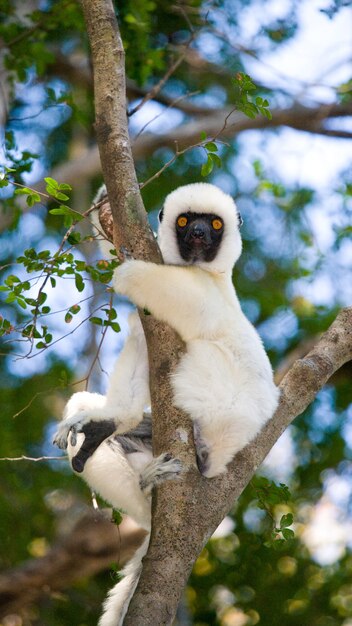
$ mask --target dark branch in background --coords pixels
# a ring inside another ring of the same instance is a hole
[[[272,120],[262,117],[258,117],[254,120],[248,118],[240,112],[235,112],[231,119],[231,123],[219,139],[232,138],[245,131],[259,129],[267,129],[286,126],[299,130],[316,134],[326,134],[332,131],[325,128],[324,123],[331,119],[348,117],[352,116],[352,103],[341,104],[323,105],[310,108],[297,104],[286,109],[277,109],[272,111]],[[232,109],[206,111],[205,115],[198,116],[193,120],[173,129],[166,134],[155,135],[149,134],[142,135],[132,148],[133,156],[136,161],[150,157],[158,148],[169,147],[174,148],[176,140],[181,148],[200,140],[200,132],[205,131],[210,135],[216,134],[223,125],[224,120]],[[77,180],[77,176],[94,176],[99,172],[100,166],[99,156],[97,146],[82,152],[81,156],[66,163],[54,169],[51,175],[56,179],[71,183]],[[352,133],[346,131],[341,131],[341,136],[345,137],[347,132],[352,138]]]
[[[328,128],[326,124],[337,118],[346,118],[352,116],[352,101],[347,103],[336,103],[311,107],[306,107],[297,103],[285,109],[272,109],[272,120],[259,116],[253,120],[238,111],[232,112],[230,122],[219,135],[219,140],[233,138],[242,132],[253,130],[277,128],[285,126],[309,133],[348,139],[352,138],[352,131]],[[158,149],[165,147],[175,150],[175,142],[181,151],[189,146],[199,142],[201,132],[205,131],[209,136],[216,135],[222,128],[225,120],[233,108],[219,110],[196,107],[190,103],[183,102],[183,107],[179,106],[180,110],[184,107],[184,112],[195,116],[194,120],[189,121],[173,129],[166,134],[156,135],[145,133],[139,137],[132,147],[132,152],[135,162],[149,157]],[[79,156],[53,169],[50,175],[55,179],[74,185],[77,181],[93,177],[100,173],[101,167],[98,147],[94,146],[82,151]],[[6,229],[14,219],[10,213],[1,213],[0,218],[0,232]],[[18,199],[17,203],[24,212],[30,210],[24,200]],[[38,191],[44,191],[45,185],[40,182],[37,186]],[[165,98],[165,102],[169,107],[171,102],[170,98]],[[144,90],[138,91],[140,95],[145,94]],[[159,93],[158,99],[162,98]]]
[[[132,556],[145,537],[145,531],[139,528],[128,518],[124,518],[119,527],[111,522],[111,514],[105,515],[100,511],[95,511],[88,509],[80,518],[68,534],[56,542],[54,546],[50,548],[44,557],[30,560],[23,564],[0,574],[0,615],[1,619],[22,609],[29,604],[37,603],[44,596],[49,596],[54,592],[68,587],[83,578],[95,575],[103,569],[110,568],[113,562],[122,567]]]

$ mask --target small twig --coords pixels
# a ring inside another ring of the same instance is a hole
[[[105,326],[95,355],[90,367],[88,373],[86,377],[86,389],[88,388],[89,380],[89,379],[91,375],[95,364],[99,358],[99,354],[101,350],[107,331],[109,327]],[[109,304],[110,312],[112,308],[112,296],[111,296]]]
[[[222,128],[214,135],[212,140],[215,141],[220,134],[227,128],[227,122],[231,115],[236,111],[236,107],[234,107],[226,116]]]
[[[39,117],[41,114],[51,108],[67,106],[70,106],[65,102],[57,102],[53,104],[49,104],[41,108],[40,111],[32,115],[21,117],[22,118],[16,117],[9,117],[7,121],[9,123],[18,122],[22,122]],[[41,192],[36,192],[39,193]]]
[[[93,314],[101,309],[106,304],[103,304],[98,306],[90,312],[88,316],[83,319],[72,331],[70,331],[64,335],[63,335],[54,341],[50,342],[50,347],[56,344],[72,334],[89,319],[92,315]],[[48,349],[46,346],[31,356],[31,351],[24,355],[20,355],[22,356],[18,358],[26,358],[31,359],[37,356]]]
[[[141,190],[148,184],[160,176],[166,169],[172,165],[177,158],[190,150],[200,147],[204,147],[205,144],[212,141],[215,141],[218,136],[223,130],[226,126],[227,120],[233,111],[231,111],[226,117],[224,125],[222,129],[213,136],[215,137],[206,139],[191,145],[181,150],[178,149],[178,144],[176,140],[175,142],[176,150],[174,156],[170,160],[165,163],[163,167],[159,170],[151,177],[146,181],[139,184]],[[217,140],[219,144],[220,143],[225,144],[225,142]]]
[[[0,461],[21,461],[23,460],[35,462],[42,461],[48,461],[57,460],[61,461],[64,460],[68,460],[68,456],[56,456],[58,457],[50,456],[34,457],[30,457],[23,455],[19,456],[21,457],[0,457]]]
[[[170,109],[174,107],[181,101],[187,98],[200,93],[198,89],[197,91],[191,92],[187,94],[180,96],[174,100],[171,101],[160,113],[150,120],[144,124],[144,125],[141,129],[133,139],[132,146],[135,143],[148,126],[163,115]]]
[[[187,53],[189,47],[195,37],[193,33],[187,43],[183,52],[181,55],[171,66],[160,81],[147,93],[139,104],[130,111],[128,112],[128,116],[131,116],[141,109],[145,104],[156,96],[161,90],[164,85],[170,77],[176,70],[183,61]]]
[[[44,18],[39,21],[31,27],[26,29],[21,33],[15,37],[10,41],[4,43],[3,47],[10,48],[25,39],[29,37],[38,30],[41,30],[48,33],[51,29],[51,27],[46,25],[46,23],[48,20],[48,15],[42,11]],[[65,1],[67,2],[63,2],[61,7],[64,12],[65,7],[70,4],[70,0]]]

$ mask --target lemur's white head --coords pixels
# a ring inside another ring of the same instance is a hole
[[[217,187],[207,183],[196,183],[179,187],[167,196],[162,210],[160,214],[160,223],[158,233],[158,241],[165,263],[176,265],[195,265],[207,270],[221,273],[230,272],[241,253],[242,245],[239,229],[242,221],[233,199]]]

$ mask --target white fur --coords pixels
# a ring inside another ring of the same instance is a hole
[[[132,596],[138,583],[142,567],[142,559],[148,549],[151,525],[151,501],[150,496],[153,485],[160,481],[176,477],[180,472],[181,466],[179,461],[164,455],[153,458],[151,450],[142,446],[139,452],[126,453],[119,442],[113,436],[101,443],[94,453],[86,461],[83,471],[80,475],[94,491],[102,497],[116,509],[121,509],[134,519],[137,524],[146,530],[148,534],[127,565],[121,570],[122,580],[111,589],[104,603],[104,610],[97,626],[121,626]],[[73,446],[69,435],[67,449],[70,460],[77,454],[84,440],[84,433],[78,433]]]
[[[242,245],[238,225],[238,215],[233,199],[213,185],[199,183],[178,188],[166,198],[163,218],[159,230],[159,242],[166,266],[130,259],[117,268],[114,277],[114,287],[117,292],[126,296],[139,307],[148,309],[156,318],[166,322],[177,331],[186,344],[186,351],[172,377],[175,404],[188,413],[197,425],[209,455],[205,475],[210,478],[223,472],[236,453],[251,441],[275,411],[278,401],[278,391],[273,382],[271,367],[259,336],[242,312],[232,282],[232,269],[241,252]],[[144,405],[149,403],[148,359],[144,335],[138,320],[132,320],[132,331],[112,375],[107,397],[82,392],[73,396],[69,402],[56,439],[59,444],[64,445],[72,425],[80,426],[92,420],[114,419],[118,433],[126,432],[141,421]],[[111,443],[103,442],[86,463],[83,477],[91,486],[116,507],[123,508],[147,530],[150,524],[150,505],[136,478],[140,471],[148,471],[152,455],[126,455]],[[213,261],[187,265],[179,254],[174,225],[178,215],[187,211],[216,214],[224,220],[224,232],[219,251]],[[147,541],[125,570],[126,576],[109,594],[99,626],[120,626],[138,580],[142,557],[146,552]]]
[[[97,626],[122,626],[124,618],[127,612],[128,607],[137,585],[140,575],[142,567],[142,560],[147,551],[149,543],[149,535],[137,550],[132,558],[121,573],[125,577],[110,590],[104,604],[104,612],[99,621]]]
[[[202,438],[209,452],[209,460],[205,475],[210,478],[226,470],[226,466],[236,453],[251,441],[274,412],[278,402],[278,391],[273,382],[272,370],[258,334],[242,312],[232,281],[232,268],[241,251],[241,244],[236,206],[230,197],[212,185],[200,183],[179,188],[168,196],[165,203],[163,219],[159,230],[161,248],[164,259],[173,265],[159,265],[130,259],[117,268],[114,275],[114,289],[126,296],[140,308],[146,308],[157,318],[172,326],[186,343],[187,349],[172,377],[175,404],[188,413],[199,426]],[[203,261],[186,267],[177,250],[175,222],[178,215],[187,211],[216,214],[224,220],[224,236],[214,261],[207,263]]]
[[[228,272],[234,265],[241,253],[242,244],[238,226],[239,217],[236,206],[232,198],[215,186],[207,183],[196,183],[180,187],[168,195],[164,204],[163,218],[158,231],[158,241],[163,257],[164,263],[185,266],[185,262],[180,255],[177,244],[175,225],[178,214],[188,212],[211,213],[222,217],[225,223],[225,227],[220,249],[213,262],[197,264],[208,271],[221,272]]]
[[[143,419],[143,410],[150,405],[149,380],[149,368],[146,342],[141,324],[137,313],[132,313],[129,318],[130,333],[111,374],[108,391],[106,397],[100,394],[87,392],[74,393],[65,407],[63,419],[58,428],[54,441],[61,448],[66,448],[68,436],[73,425],[78,429],[90,420],[99,421],[113,419],[116,424],[116,432],[123,433],[135,427]]]

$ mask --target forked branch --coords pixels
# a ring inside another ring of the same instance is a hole
[[[172,406],[172,396],[168,380],[170,371],[175,367],[182,346],[175,334],[166,326],[149,317],[143,319],[149,350],[155,452],[168,451],[181,458],[188,471],[180,480],[159,487],[153,503],[153,526],[149,551],[145,559],[141,579],[124,622],[126,626],[144,626],[167,625],[172,623],[179,599],[194,562],[202,547],[244,488],[257,468],[289,423],[309,405],[318,391],[338,368],[352,357],[352,308],[342,310],[334,323],[307,357],[296,362],[281,383],[282,397],[276,414],[254,441],[236,456],[226,474],[210,480],[203,478],[196,469],[190,420]],[[159,261],[160,257],[147,225],[134,169],[127,127],[125,93],[124,54],[111,0],[82,0],[91,47],[94,72],[96,115],[96,128],[104,177],[110,198],[114,225],[115,244],[119,247],[122,243],[138,258]]]

